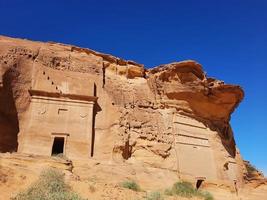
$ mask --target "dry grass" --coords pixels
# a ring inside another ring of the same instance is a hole
[[[141,191],[141,189],[139,185],[134,181],[125,181],[120,184],[123,188],[125,188],[130,189],[134,191]]]
[[[53,169],[48,169],[44,171],[43,171],[40,176],[38,180],[34,183],[25,191],[20,193],[11,199],[14,200],[82,200],[82,198],[77,194],[71,191],[71,190],[70,186],[65,183],[64,178],[64,174],[61,172],[57,170]]]
[[[214,199],[212,195],[208,192],[206,191],[196,190],[191,183],[183,181],[181,182],[176,182],[171,189],[169,189],[165,190],[165,194],[168,195],[172,196],[175,195],[183,197],[191,198],[194,197],[200,197],[206,200],[212,200]]]

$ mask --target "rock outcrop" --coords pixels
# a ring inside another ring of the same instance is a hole
[[[241,187],[244,183],[245,166],[236,146],[233,133],[229,122],[232,113],[245,96],[242,87],[226,84],[222,81],[207,77],[200,64],[191,60],[167,64],[148,69],[137,63],[87,49],[74,46],[50,42],[46,43],[10,38],[0,35],[0,152],[14,152],[49,156],[53,155],[55,145],[62,146],[62,154],[77,162],[82,159],[99,160],[112,163],[116,166],[123,164],[164,170],[173,173],[175,177],[194,181],[199,179],[208,182],[221,182],[232,187]],[[62,138],[62,144],[57,138]]]

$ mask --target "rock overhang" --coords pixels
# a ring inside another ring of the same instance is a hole
[[[202,66],[197,62],[193,60],[186,60],[184,61],[161,65],[150,69],[148,69],[148,79],[152,79],[154,81],[161,82],[157,85],[161,85],[163,91],[162,93],[170,100],[176,101],[183,101],[187,102],[189,106],[189,110],[191,110],[195,116],[212,121],[216,121],[220,120],[225,121],[230,121],[230,115],[244,98],[244,91],[240,86],[236,85],[226,84],[222,81],[217,80],[214,78],[209,78],[203,70]]]
[[[144,78],[149,81],[156,78],[156,79],[161,81],[163,85],[167,84],[163,91],[170,100],[187,100],[186,96],[188,96],[189,103],[192,98],[200,97],[206,100],[213,105],[222,105],[226,110],[226,112],[222,118],[218,113],[218,119],[229,119],[229,116],[242,100],[244,96],[244,90],[239,86],[227,84],[223,82],[207,76],[202,67],[197,61],[191,60],[186,60],[178,62],[173,62],[168,64],[164,64],[151,68],[147,68],[142,64],[129,60],[125,60],[112,55],[98,52],[87,48],[83,48],[75,46],[52,42],[45,43],[41,42],[33,42],[28,40],[11,38],[4,36],[0,36],[0,45],[12,48],[16,46],[20,46],[27,49],[28,48],[40,49],[42,46],[46,45],[51,46],[47,49],[54,48],[62,51],[84,53],[87,55],[92,55],[102,58],[103,66],[106,70],[113,69],[109,65],[115,64],[124,68],[119,75],[125,75],[128,79],[140,78]]]

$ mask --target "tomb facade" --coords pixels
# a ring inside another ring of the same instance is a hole
[[[31,102],[29,108],[28,119],[19,135],[19,139],[18,152],[49,156],[60,153],[69,158],[88,158],[91,156],[92,140],[93,107],[97,97],[89,96],[84,96],[65,94],[49,93],[44,91],[30,90],[31,96]],[[53,147],[58,139],[62,139],[62,146],[60,152],[53,152]]]
[[[62,76],[60,72],[44,67],[34,67],[33,72],[33,78],[31,82],[31,86],[28,92],[30,96],[30,101],[29,106],[25,115],[26,120],[21,122],[20,131],[18,135],[18,152],[23,153],[50,156],[64,156],[71,159],[87,159],[92,156],[93,134],[94,106],[97,100],[94,91],[95,90],[93,82],[82,78],[75,78],[74,81],[68,81],[68,76],[64,75]],[[86,85],[86,89],[81,88],[81,84]]]

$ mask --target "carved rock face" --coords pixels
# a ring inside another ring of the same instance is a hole
[[[16,150],[17,140],[24,145],[19,151],[45,155],[50,155],[54,134],[58,137],[64,132],[64,147],[67,154],[79,158],[82,152],[96,158],[118,162],[143,163],[150,166],[175,170],[184,175],[189,173],[191,177],[201,176],[212,179],[229,180],[236,179],[242,182],[242,159],[236,150],[235,143],[229,122],[231,114],[244,97],[243,90],[238,86],[225,84],[221,81],[206,76],[200,64],[190,60],[163,65],[150,69],[145,69],[143,65],[91,50],[62,44],[34,42],[4,37],[0,37],[0,98],[0,151],[12,151],[4,144],[11,144],[12,148]],[[55,98],[53,101],[42,99],[44,103],[39,106],[32,106],[31,90],[41,90],[41,94]],[[80,97],[79,102],[87,99],[93,99],[93,106],[83,107],[82,101],[78,103],[71,97]],[[226,170],[224,166],[231,157],[233,165],[233,173]],[[60,114],[58,110],[67,108],[67,112]],[[64,98],[64,103],[54,103],[60,101],[56,98]],[[35,142],[29,142],[27,138],[32,138]],[[195,156],[199,158],[193,161],[191,157]],[[39,114],[43,121],[35,116]]]

